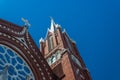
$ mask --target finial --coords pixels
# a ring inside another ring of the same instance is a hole
[[[31,25],[27,19],[23,18],[20,19],[25,23],[26,28],[27,27],[30,27]]]
[[[50,16],[51,22],[52,23],[54,23],[54,21],[53,17]]]
[[[41,36],[41,40],[40,38],[39,43],[42,42],[44,42],[44,40]]]
[[[66,31],[65,27],[63,31],[66,32]]]

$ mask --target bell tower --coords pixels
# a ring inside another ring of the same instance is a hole
[[[80,55],[78,49],[77,51],[76,43],[72,40],[70,38],[66,32],[65,29],[63,32],[61,26],[55,23],[53,19],[51,19],[51,25],[49,30],[49,27],[45,38],[46,39],[42,39],[42,37],[39,42],[40,42],[40,50],[42,54],[48,63],[54,73],[57,77],[59,77],[60,80],[91,80],[90,74],[83,61]]]

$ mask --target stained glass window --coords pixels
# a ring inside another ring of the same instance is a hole
[[[16,52],[11,49],[10,48],[3,45],[0,45],[0,80],[35,80],[35,79],[31,70],[28,66],[26,62],[22,59],[20,55],[16,54]]]

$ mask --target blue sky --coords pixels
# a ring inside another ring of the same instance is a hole
[[[30,22],[32,25],[32,27],[28,29],[30,33],[38,46],[39,46],[39,38],[42,37],[44,38],[46,34],[47,30],[47,29],[50,25],[50,18],[48,17],[52,16],[54,19],[56,23],[60,24],[63,28],[64,30],[64,27],[72,39],[76,41],[79,51],[91,74],[93,80],[120,80],[119,74],[120,70],[120,42],[120,1],[118,0],[113,0],[115,1],[109,0],[58,0],[60,1],[54,0],[4,0],[0,0],[0,18],[7,20],[14,23],[22,26],[24,23],[21,21],[21,17],[27,18]]]

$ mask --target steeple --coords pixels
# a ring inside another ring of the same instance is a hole
[[[40,42],[41,42],[40,45],[40,51],[48,63],[52,70],[55,75],[61,80],[91,80],[89,76],[89,72],[87,70],[86,72],[86,66],[85,66],[83,61],[77,49],[76,45],[71,39],[67,33],[65,29],[64,30],[63,32],[61,26],[55,23],[52,17],[51,19],[51,23],[50,28],[48,28],[47,34],[45,39],[44,41],[41,37]],[[84,68],[85,70],[83,70]]]

